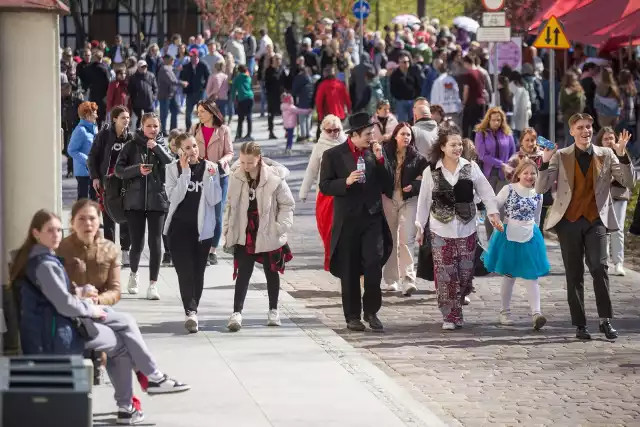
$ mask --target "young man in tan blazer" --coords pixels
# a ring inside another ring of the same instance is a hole
[[[576,338],[587,340],[591,338],[587,328],[584,306],[584,258],[594,283],[594,290],[600,323],[599,328],[609,340],[618,338],[618,333],[612,326],[610,320],[613,314],[609,290],[609,281],[607,261],[607,232],[625,226],[620,224],[614,212],[610,188],[612,177],[630,190],[634,183],[633,173],[626,151],[627,141],[623,140],[613,145],[614,149],[596,146],[591,143],[593,135],[593,119],[589,114],[577,113],[569,119],[570,133],[575,139],[575,144],[560,150],[545,150],[539,178],[536,184],[536,191],[543,195],[557,180],[557,193],[545,225],[546,230],[556,228],[566,273],[568,301],[573,324],[577,327]]]

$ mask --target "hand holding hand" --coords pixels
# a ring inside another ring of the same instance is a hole
[[[156,147],[157,145],[156,141],[153,139],[148,139],[147,144],[147,148],[152,149]]]
[[[494,213],[494,214],[487,215],[493,227],[497,230],[501,232],[505,231],[504,230],[504,227],[502,222],[498,213]]]
[[[359,170],[355,170],[347,177],[346,182],[348,186],[349,186],[359,181],[364,174],[364,171]]]
[[[412,185],[410,184],[408,185],[403,188],[403,192],[408,193],[412,191]]]
[[[626,147],[631,138],[631,134],[625,128],[620,135],[617,141],[612,144],[612,147],[616,153],[620,157],[626,155]]]

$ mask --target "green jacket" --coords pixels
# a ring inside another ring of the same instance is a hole
[[[251,81],[251,77],[245,74],[239,74],[232,80],[231,95],[231,101],[233,102],[237,100],[242,101],[248,99],[254,99],[254,94],[252,88]]]

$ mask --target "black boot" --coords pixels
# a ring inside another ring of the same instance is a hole
[[[614,340],[614,339],[618,338],[618,334],[616,330],[612,327],[610,320],[605,320],[600,322],[599,327],[600,332],[604,333],[606,338],[609,340]]]
[[[576,332],[576,338],[583,340],[590,340],[591,336],[587,328],[583,326],[578,326]]]

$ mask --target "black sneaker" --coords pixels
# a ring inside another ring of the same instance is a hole
[[[365,314],[364,317],[365,322],[369,322],[370,328],[374,331],[383,331],[384,328],[382,323],[379,319],[376,314]]]
[[[162,261],[162,265],[166,267],[171,267],[172,265],[172,258],[170,253],[166,252],[163,255]]]
[[[217,265],[218,263],[217,254],[215,253],[209,253],[208,258],[208,265]]]
[[[361,321],[360,319],[352,319],[347,322],[347,328],[352,331],[361,332],[365,331],[365,326]]]
[[[127,410],[123,408],[119,408],[117,416],[116,425],[135,425],[140,423],[144,421],[144,415],[142,411],[137,409],[132,406],[131,410]]]
[[[272,133],[270,133],[269,136],[269,140],[274,140],[278,139],[276,135]]]
[[[183,392],[189,390],[191,387],[176,380],[172,379],[167,375],[165,374],[162,379],[158,381],[153,381],[150,377],[148,380],[148,386],[146,392],[151,395],[158,394],[165,394]]]

